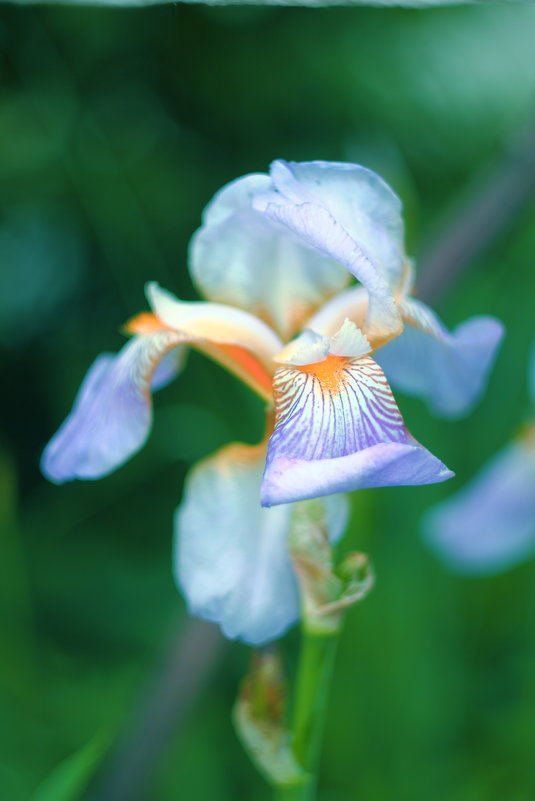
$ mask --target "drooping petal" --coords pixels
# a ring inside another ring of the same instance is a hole
[[[494,456],[468,484],[450,498],[430,509],[423,519],[422,528],[425,540],[446,566],[453,571],[466,574],[491,574],[500,572],[516,565],[535,553],[535,450],[534,443],[519,441],[508,445]]]
[[[274,188],[255,198],[254,205],[269,218],[284,225],[310,247],[343,264],[368,290],[369,302],[363,330],[375,347],[386,342],[401,331],[402,324],[390,284],[394,280],[390,274],[389,264],[395,273],[401,275],[405,258],[402,243],[402,225],[399,200],[387,190],[395,201],[388,205],[372,185],[371,173],[355,165],[344,165],[319,162],[298,165],[275,161],[271,171]],[[361,196],[357,190],[360,185],[366,187]],[[349,201],[355,189],[355,202]]]
[[[179,344],[194,346],[238,375],[265,399],[271,400],[271,377],[274,366],[272,356],[281,349],[282,341],[266,324],[243,311],[211,303],[182,302],[155,284],[148,284],[147,294],[155,313],[142,313],[128,322],[125,329],[135,337],[115,356],[107,355],[99,358],[86,377],[71,413],[43,453],[42,468],[46,476],[57,483],[77,478],[83,479],[98,478],[108,474],[125,461],[142,446],[149,432],[152,416],[149,386],[155,389],[167,384],[180,368],[172,349]]]
[[[330,355],[322,362],[302,367],[278,367],[274,380],[274,391],[277,420],[269,445],[267,462],[262,487],[262,504],[268,506],[367,487],[434,483],[449,478],[452,474],[440,461],[418,443],[407,431],[385,377],[378,365],[368,355],[357,359]]]
[[[173,368],[167,361],[159,375],[154,374],[159,361],[183,340],[176,332],[161,330],[155,333],[132,338],[117,355],[103,354],[97,358],[88,372],[80,389],[71,412],[45,449],[40,466],[46,477],[57,484],[76,479],[96,479],[109,474],[142,447],[149,433],[152,417],[150,394],[151,378],[156,378],[154,389],[166,384],[180,370],[180,357],[175,359]]]
[[[176,378],[183,369],[185,364],[187,353],[187,348],[182,346],[173,348],[161,358],[161,360],[157,363],[151,378],[150,385],[151,392],[154,392],[167,386]]]
[[[264,446],[253,447],[234,443],[199,464],[191,471],[186,483],[184,498],[175,515],[175,574],[192,613],[218,623],[227,637],[258,645],[281,636],[299,617],[299,602],[296,582],[287,548],[287,539],[293,507],[288,505],[269,510],[260,508],[259,500],[260,486],[266,450]],[[346,499],[341,497],[329,499],[327,513],[331,537],[335,539],[343,532],[347,517]]]
[[[424,398],[436,414],[453,418],[467,414],[482,395],[500,343],[504,333],[503,325],[495,318],[487,316],[479,316],[471,318],[460,325],[450,333],[430,308],[416,299],[407,299],[400,304],[406,325],[401,335],[384,346],[377,352],[376,359],[393,385],[406,393]]]
[[[286,338],[292,335],[322,302],[344,288],[350,279],[348,273],[338,262],[306,246],[286,228],[271,220],[253,208],[253,199],[272,185],[268,175],[248,175],[231,183],[218,192],[205,211],[202,226],[191,239],[190,260],[193,280],[203,295],[210,300],[243,308],[267,321]]]

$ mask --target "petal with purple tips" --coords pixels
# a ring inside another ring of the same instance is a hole
[[[149,433],[152,417],[150,394],[150,383],[159,361],[183,340],[176,332],[163,330],[146,336],[135,337],[126,344],[117,355],[103,354],[96,359],[83,381],[71,412],[45,449],[41,463],[42,473],[53,482],[60,483],[75,479],[95,479],[109,474],[142,447]],[[171,373],[167,363],[164,374],[158,377],[160,386],[170,381]],[[175,375],[180,365],[175,362]]]
[[[277,191],[295,203],[312,202],[322,206],[335,218],[349,235],[363,246],[373,257],[374,262],[385,276],[393,289],[397,288],[401,280],[405,258],[404,251],[404,231],[401,200],[380,176],[371,170],[358,164],[318,161],[297,163],[278,160],[271,165],[270,174]]]
[[[487,316],[473,317],[463,323],[450,333],[430,308],[416,299],[406,299],[401,303],[402,313],[406,324],[400,336],[387,344],[377,352],[376,358],[392,384],[404,392],[424,398],[434,412],[442,416],[454,418],[467,414],[483,393],[504,332],[503,326],[497,319]]]
[[[378,486],[431,483],[449,478],[452,474],[442,463],[414,440],[407,430],[381,368],[369,356],[353,359],[330,355],[322,362],[302,367],[284,366],[275,371],[274,388],[277,421],[269,445],[267,462],[262,488],[262,504],[267,506],[366,487]]]

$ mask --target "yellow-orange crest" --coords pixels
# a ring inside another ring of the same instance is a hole
[[[349,361],[348,357],[337,356],[329,354],[323,361],[303,366],[297,366],[296,369],[308,374],[315,376],[319,381],[323,391],[334,393],[338,393],[344,386],[346,380],[345,367]]]

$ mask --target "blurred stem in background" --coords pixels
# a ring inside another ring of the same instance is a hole
[[[503,158],[490,166],[483,175],[479,175],[471,182],[471,186],[457,202],[442,228],[421,255],[421,277],[418,282],[418,295],[424,301],[434,300],[444,294],[460,277],[463,271],[510,225],[533,196],[535,189],[535,117],[505,143]]]
[[[144,699],[128,730],[111,755],[110,761],[104,768],[87,797],[91,801],[132,801],[146,797],[156,767],[164,756],[170,743],[184,723],[187,716],[221,657],[224,641],[215,625],[197,620],[188,620],[185,625],[182,621],[176,637],[170,644],[168,652],[159,669],[155,671]]]

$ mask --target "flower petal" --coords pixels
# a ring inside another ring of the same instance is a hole
[[[307,201],[321,205],[336,219],[348,234],[371,254],[375,263],[385,275],[390,286],[395,289],[401,280],[405,258],[404,249],[404,229],[402,217],[402,205],[399,198],[382,178],[371,170],[357,164],[319,161],[297,163],[278,160],[271,165],[270,175],[277,190],[296,203]]]
[[[156,316],[168,327],[185,334],[193,340],[199,338],[218,344],[233,344],[247,348],[270,366],[274,354],[282,347],[282,342],[269,326],[253,315],[238,309],[215,303],[182,301],[166,290],[159,287],[157,283],[151,281],[146,288],[147,297]]]
[[[375,356],[392,384],[408,394],[419,396],[426,400],[434,412],[442,416],[455,418],[467,414],[482,395],[504,331],[503,326],[497,319],[487,316],[473,317],[463,323],[450,333],[430,308],[415,299],[407,299],[400,304],[406,325],[401,335],[379,350]]]
[[[155,283],[149,283],[146,288],[147,297],[159,323],[179,333],[195,347],[231,370],[247,383],[265,399],[271,400],[271,377],[274,368],[273,357],[282,348],[282,341],[263,321],[242,310],[215,303],[181,301]],[[130,330],[138,331],[136,319],[130,325]]]
[[[331,336],[338,330],[346,318],[354,322],[358,327],[362,329],[366,315],[368,304],[368,294],[364,286],[354,286],[336,295],[331,299],[306,322],[307,327],[320,334]]]
[[[182,341],[180,335],[170,331],[163,330],[144,336],[134,337],[117,355],[103,354],[96,359],[83,381],[71,412],[45,449],[41,463],[42,472],[51,482],[60,483],[74,479],[95,479],[109,474],[142,447],[150,430],[152,414],[149,388],[153,374],[156,379],[157,388],[170,380],[172,373],[168,362],[158,376],[154,375],[158,362]],[[174,375],[180,369],[179,362],[175,359]]]
[[[369,341],[356,325],[346,318],[333,336],[324,336],[306,328],[299,336],[285,347],[274,359],[277,363],[303,367],[325,361],[329,355],[336,356],[357,358],[370,353],[371,349]]]
[[[278,637],[298,619],[299,601],[296,582],[287,548],[287,538],[293,507],[288,505],[270,510],[262,509],[259,503],[259,492],[266,450],[264,445],[253,447],[234,443],[199,464],[191,471],[186,483],[184,499],[177,510],[175,520],[175,573],[192,613],[221,624],[224,635],[258,645]],[[347,518],[346,498],[337,497],[330,500],[327,510],[330,532],[333,539],[342,534]]]
[[[466,486],[450,498],[430,509],[423,519],[422,526],[425,540],[447,567],[455,572],[469,574],[491,574],[503,571],[521,562],[535,553],[535,449],[532,444],[519,441],[507,446],[495,455]]]
[[[202,226],[191,239],[190,260],[193,280],[204,296],[210,300],[235,306],[253,313],[268,322],[286,338],[292,335],[309,315],[325,300],[345,287],[349,279],[347,272],[338,262],[305,246],[284,227],[267,218],[253,208],[253,199],[272,185],[268,175],[248,175],[229,184],[216,195],[205,211]]]
[[[262,487],[262,504],[268,506],[366,487],[377,486],[431,483],[448,479],[452,474],[443,464],[412,438],[405,426],[383,373],[377,364],[368,356],[355,359],[329,355],[325,361],[303,367],[281,367],[275,372],[274,389],[277,422],[269,443],[267,464]]]
[[[390,215],[382,215],[382,203],[378,198],[376,206],[370,205],[370,198],[374,193],[370,188],[370,196],[363,195],[370,207],[359,209],[359,195],[357,191],[355,204],[350,202],[352,184],[348,176],[357,175],[354,188],[358,186],[361,168],[356,165],[332,165],[321,162],[300,165],[274,162],[271,172],[275,190],[266,192],[255,199],[255,206],[269,218],[285,225],[312,248],[342,263],[368,289],[369,303],[363,331],[376,347],[401,332],[402,322],[389,283],[392,279],[382,258],[387,252],[397,253],[393,270],[401,275],[405,258],[401,241],[402,229],[399,201],[396,213],[399,222],[390,224]],[[346,194],[337,195],[343,189]]]

